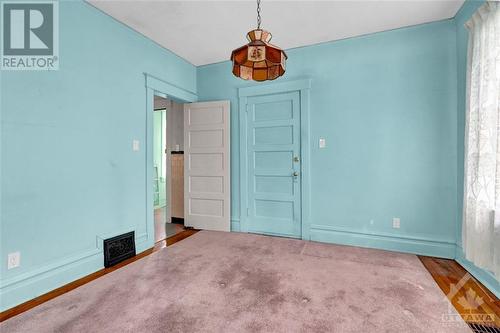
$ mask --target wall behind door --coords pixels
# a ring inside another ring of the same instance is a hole
[[[424,251],[438,255],[454,256],[457,207],[456,159],[457,149],[456,35],[453,19],[290,50],[286,74],[279,82],[301,78],[312,78],[310,106],[311,130],[311,222],[316,226],[310,232],[313,239],[411,251]],[[237,228],[240,214],[239,203],[239,126],[237,88],[256,84],[237,79],[232,75],[230,61],[198,67],[198,92],[200,100],[216,100],[229,99],[231,103],[231,137],[232,211],[233,227]],[[401,229],[392,229],[392,217],[401,218]],[[327,148],[318,149],[319,137],[325,137]],[[275,36],[275,42],[279,44],[279,36]]]
[[[183,106],[184,105],[172,100],[168,100],[167,125],[167,190],[167,207],[166,212],[167,218],[167,222],[171,222],[171,217],[182,217],[177,214],[172,212],[173,204],[172,200],[174,196],[172,189],[173,182],[172,173],[172,151],[176,150],[177,146],[179,147],[179,151],[183,151],[184,147],[184,113]]]
[[[169,124],[167,129],[168,141],[168,146],[171,151],[175,151],[176,145],[179,145],[179,150],[183,152],[184,146],[184,115],[183,104],[178,103],[174,101],[170,101],[171,106],[170,107],[171,112],[167,112],[167,123]]]

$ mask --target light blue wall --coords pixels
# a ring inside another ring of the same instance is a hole
[[[280,82],[301,78],[312,78],[311,107],[311,223],[315,225],[310,237],[316,240],[375,247],[450,257],[454,257],[457,213],[457,123],[456,34],[454,20],[439,22],[290,50],[286,76]],[[230,62],[198,67],[198,94],[200,100],[230,99],[231,103],[231,124],[232,220],[236,228],[240,216],[239,201],[239,126],[237,88],[253,85],[233,77]],[[401,229],[392,229],[392,217],[401,217]],[[319,137],[326,138],[327,148],[320,150],[317,145]],[[275,43],[279,44],[279,36],[275,36]]]
[[[1,72],[1,286],[1,310],[10,307],[101,268],[103,261],[101,250],[97,246],[97,236],[105,237],[129,230],[136,230],[139,252],[153,245],[153,239],[146,227],[145,167],[146,93],[144,71],[186,90],[196,92],[196,69],[192,65],[85,3],[72,1],[60,1],[60,70],[53,72]],[[7,253],[21,251],[21,267],[7,271],[6,264]],[[132,139],[141,140],[141,152],[132,152]]]
[[[21,251],[21,268],[6,271],[6,264],[1,265],[1,310],[55,288],[102,267],[102,253],[97,244],[104,237],[129,230],[136,230],[139,251],[153,245],[146,226],[145,169],[145,117],[146,93],[143,72],[152,74],[188,91],[199,92],[200,100],[230,99],[232,116],[232,218],[236,226],[239,219],[239,137],[237,88],[252,85],[232,77],[229,62],[196,68],[83,2],[60,2],[60,70],[56,72],[1,72],[1,162],[1,238],[0,257],[3,261],[11,251]],[[313,133],[311,149],[312,191],[311,200],[312,222],[318,227],[311,233],[312,239],[453,257],[455,242],[460,239],[463,169],[463,140],[466,33],[462,24],[479,4],[467,2],[455,19],[291,50],[287,73],[280,81],[307,77],[312,79],[311,102],[311,128]],[[462,260],[464,264],[494,290],[491,275]],[[391,217],[401,217],[401,230],[391,229]],[[131,152],[132,139],[141,140],[141,152]],[[319,151],[317,144],[319,136],[327,138],[327,148]]]
[[[470,272],[499,297],[500,297],[500,285],[492,273],[479,268],[472,263],[465,259],[462,247],[462,223],[463,201],[464,179],[464,143],[466,104],[466,79],[467,59],[468,37],[468,30],[464,27],[465,22],[469,20],[478,7],[482,5],[485,1],[466,1],[455,17],[457,40],[457,81],[458,101],[457,105],[458,119],[457,133],[458,143],[457,147],[458,151],[457,158],[457,200],[458,204],[457,209],[457,233],[456,238],[457,242],[456,259]]]

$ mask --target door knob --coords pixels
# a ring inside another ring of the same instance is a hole
[[[297,156],[296,155],[293,159],[294,162],[299,162],[299,157]]]
[[[293,171],[293,176],[296,177],[300,174],[296,171],[294,173]]]

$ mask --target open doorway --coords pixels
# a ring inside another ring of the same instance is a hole
[[[197,96],[189,91],[181,89],[151,75],[145,74],[146,81],[147,111],[146,131],[147,135],[146,148],[146,200],[147,204],[146,221],[149,244],[157,246],[167,245],[170,236],[181,237],[186,233],[185,228],[227,231],[231,230],[230,211],[230,105],[229,101],[218,101],[196,102]],[[156,112],[164,112],[166,117],[156,116],[161,125],[157,126],[162,134],[156,140],[159,152],[164,151],[164,156],[160,159],[166,163],[154,163],[154,120]],[[166,189],[163,203],[160,189],[163,185]],[[161,178],[163,165],[165,169],[164,182]],[[155,198],[157,203],[155,212]]]
[[[176,235],[184,230],[184,208],[183,149],[184,134],[183,105],[167,98],[155,95],[154,100],[153,131],[153,186],[154,226],[155,242],[158,242],[169,237]]]

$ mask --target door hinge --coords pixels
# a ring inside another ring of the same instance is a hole
[[[249,216],[249,208],[247,208],[247,216]]]

